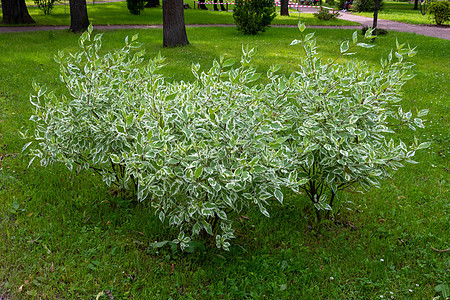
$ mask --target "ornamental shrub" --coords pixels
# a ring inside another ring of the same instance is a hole
[[[412,112],[404,112],[399,104],[401,97],[401,86],[413,76],[408,73],[413,64],[407,59],[415,55],[415,51],[398,44],[395,52],[391,52],[378,69],[371,68],[364,62],[354,61],[339,63],[338,59],[354,50],[357,46],[368,48],[373,46],[359,41],[355,31],[352,42],[347,41],[341,44],[339,56],[333,60],[324,62],[317,53],[317,47],[312,33],[305,35],[301,34],[301,40],[292,41],[292,45],[300,44],[306,56],[297,72],[289,77],[279,77],[271,86],[276,89],[282,86],[285,91],[285,99],[278,112],[277,118],[283,126],[283,130],[277,132],[278,137],[287,141],[280,145],[280,159],[284,165],[283,172],[278,175],[287,179],[287,186],[291,186],[294,191],[303,191],[310,199],[314,205],[320,219],[320,210],[331,210],[338,191],[360,187],[365,190],[377,185],[405,162],[411,163],[416,150],[429,147],[429,143],[414,143],[409,147],[395,136],[395,128],[400,125],[406,125],[413,130],[424,127],[420,117],[427,114],[427,110],[421,110],[414,118]],[[364,39],[372,39],[371,31],[368,31]],[[305,26],[300,25],[300,31],[304,32]]]
[[[354,0],[352,5],[352,9],[353,11],[362,12],[373,12],[375,7],[375,0]],[[384,4],[383,0],[379,0],[379,11],[383,10]]]
[[[61,79],[67,90],[67,96],[58,96],[35,84],[36,93],[30,98],[37,112],[30,119],[36,123],[35,140],[39,145],[30,152],[44,166],[56,162],[62,162],[70,169],[90,169],[100,174],[107,185],[115,185],[118,189],[137,196],[140,201],[150,201],[161,221],[180,230],[180,234],[174,242],[185,248],[192,237],[205,232],[214,237],[217,246],[228,250],[230,239],[234,237],[232,226],[233,215],[255,205],[264,216],[270,216],[266,208],[272,198],[282,202],[283,198],[275,173],[276,168],[269,164],[270,158],[274,153],[269,145],[274,140],[269,134],[281,128],[267,104],[262,90],[251,86],[260,77],[249,65],[254,50],[244,51],[239,67],[229,69],[235,61],[219,59],[208,72],[200,72],[198,64],[192,67],[198,81],[192,83],[180,82],[168,83],[158,72],[164,60],[158,57],[145,64],[142,51],[131,55],[131,50],[136,47],[135,36],[119,51],[101,56],[97,53],[101,47],[101,35],[91,36],[92,26],[79,40],[82,50],[75,55],[65,56],[61,51],[56,59],[61,69]]]
[[[271,23],[276,16],[275,9],[275,4],[274,0],[236,0],[233,16],[234,17],[236,26],[238,30],[245,34],[256,34],[259,32],[264,32]]]
[[[140,15],[141,11],[143,11],[144,10],[145,2],[144,0],[127,0],[127,7],[131,14],[138,15]]]
[[[445,23],[450,21],[450,1],[449,1],[443,0],[445,1],[436,1],[431,3],[429,7],[429,10],[430,14],[434,20],[434,22],[438,25],[442,25]]]
[[[339,15],[339,12],[337,11],[331,11],[327,9],[320,8],[320,9],[318,12],[314,13],[314,17],[315,17],[321,20],[332,20],[336,19]]]
[[[106,184],[150,203],[161,222],[179,230],[178,237],[171,242],[185,249],[197,235],[208,234],[218,247],[227,250],[234,235],[233,222],[236,216],[254,207],[269,218],[268,206],[272,200],[283,202],[282,187],[306,194],[317,211],[330,210],[338,190],[376,186],[404,163],[411,162],[416,150],[428,147],[427,143],[407,145],[393,136],[395,126],[424,127],[421,118],[427,110],[420,111],[415,118],[411,112],[404,112],[399,105],[401,86],[412,76],[408,73],[413,65],[406,60],[416,52],[398,44],[397,50],[381,62],[381,68],[375,70],[359,61],[340,62],[341,55],[346,55],[357,46],[371,47],[358,41],[356,32],[352,41],[341,44],[341,53],[335,60],[323,62],[317,54],[313,34],[303,35],[306,26],[300,24],[301,39],[293,41],[292,45],[300,44],[306,56],[301,62],[298,71],[288,76],[277,74],[279,67],[271,67],[259,84],[260,75],[250,65],[254,50],[245,49],[238,65],[232,58],[215,60],[211,69],[202,72],[199,65],[193,65],[194,82],[167,82],[159,72],[165,60],[159,56],[145,63],[142,52],[133,51],[138,47],[135,36],[120,50],[100,56],[101,35],[92,36],[92,26],[79,38],[80,52],[66,56],[60,51],[56,59],[60,66],[62,82],[67,90],[63,95],[57,95],[35,84],[35,94],[30,98],[36,113],[30,118],[36,125],[33,141],[26,144],[23,149],[30,147],[31,162],[37,157],[43,167],[56,162],[63,163],[70,169],[93,170],[101,176]],[[369,31],[365,38],[372,39]]]

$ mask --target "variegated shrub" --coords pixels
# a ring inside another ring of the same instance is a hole
[[[353,42],[343,42],[340,48],[341,54],[335,59],[324,62],[316,52],[316,43],[312,33],[304,35],[305,25],[299,24],[302,39],[293,41],[291,45],[300,44],[300,49],[305,55],[298,71],[289,78],[281,76],[271,83],[272,90],[277,91],[282,87],[286,96],[279,114],[278,119],[283,126],[283,130],[277,132],[278,137],[287,140],[279,146],[283,154],[280,159],[288,176],[287,185],[298,191],[302,190],[312,201],[320,218],[319,210],[331,210],[337,191],[361,186],[366,191],[372,186],[376,186],[404,163],[415,163],[412,159],[416,150],[429,147],[429,143],[414,143],[408,146],[396,136],[394,129],[398,126],[408,126],[412,130],[423,127],[421,117],[427,114],[428,110],[419,111],[415,118],[410,111],[404,112],[401,107],[401,89],[405,82],[413,76],[409,73],[414,63],[406,61],[415,54],[414,49],[397,44],[397,50],[389,54],[386,60],[382,60],[379,68],[370,67],[364,62],[353,60],[346,62],[339,61],[342,55],[349,55],[358,46],[371,49],[372,45],[358,41],[357,33],[353,33]],[[371,31],[363,39],[372,39]]]
[[[92,27],[80,39],[81,51],[68,57],[60,53],[57,58],[61,69],[61,79],[68,91],[59,97],[36,85],[36,93],[30,98],[37,112],[30,119],[36,123],[35,138],[37,146],[30,148],[33,159],[37,157],[44,166],[54,162],[64,162],[68,168],[93,169],[101,175],[106,183],[136,196],[141,201],[149,201],[161,221],[179,230],[178,238],[173,241],[184,249],[195,235],[206,233],[213,237],[218,248],[229,249],[229,239],[234,237],[233,216],[254,207],[268,217],[267,207],[272,200],[283,202],[282,187],[305,192],[318,210],[330,210],[337,191],[359,185],[366,189],[376,185],[404,162],[410,162],[415,150],[423,148],[428,144],[407,146],[401,141],[388,140],[387,135],[395,137],[392,125],[408,124],[411,128],[423,126],[420,116],[427,113],[422,110],[414,120],[411,112],[403,112],[399,105],[401,87],[409,77],[408,72],[412,65],[405,58],[414,55],[414,50],[401,47],[375,70],[358,61],[341,62],[337,59],[324,63],[317,55],[312,33],[303,37],[304,25],[299,25],[302,39],[291,44],[301,44],[306,56],[297,71],[288,77],[277,74],[278,67],[271,67],[264,79],[264,84],[258,84],[260,75],[249,65],[255,50],[244,50],[240,63],[236,67],[233,59],[214,61],[211,70],[201,72],[199,64],[191,69],[196,78],[194,82],[167,82],[158,72],[164,60],[161,56],[145,63],[142,52],[130,53],[137,45],[134,37],[119,51],[100,56],[101,35],[92,36]],[[351,43],[343,42],[340,54],[346,54],[355,46],[370,46],[357,41],[356,32]]]
[[[61,68],[61,79],[67,89],[67,95],[57,96],[36,85],[36,93],[31,99],[37,113],[30,118],[36,123],[35,139],[39,146],[31,149],[32,155],[40,159],[41,165],[57,162],[65,163],[68,168],[93,169],[101,175],[106,183],[137,195],[137,199],[150,201],[161,221],[178,228],[181,232],[175,241],[184,249],[193,235],[198,235],[202,231],[214,236],[218,247],[228,249],[229,239],[234,237],[229,214],[254,206],[266,216],[270,216],[266,208],[271,199],[284,200],[273,167],[268,163],[274,154],[270,145],[273,141],[271,133],[281,128],[280,123],[273,120],[274,116],[262,90],[252,84],[260,77],[249,65],[253,50],[244,51],[239,67],[233,69],[234,60],[217,60],[208,72],[200,72],[198,64],[192,68],[197,80],[193,83],[181,82],[167,83],[158,72],[164,59],[159,57],[147,63],[143,61],[142,52],[129,53],[136,46],[135,37],[119,51],[100,56],[101,36],[91,37],[91,28],[80,39],[81,52],[67,57],[60,53],[57,59]]]

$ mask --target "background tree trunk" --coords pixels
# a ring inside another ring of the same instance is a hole
[[[147,8],[159,7],[160,5],[160,4],[159,0],[149,0],[147,4],[144,6]]]
[[[163,6],[163,47],[174,46],[181,46],[189,44],[186,32],[185,25],[184,15],[183,0],[162,0]]]
[[[414,10],[418,10],[419,0],[415,0],[414,3]]]
[[[289,0],[281,0],[280,11],[280,15],[285,16],[289,16],[289,5],[288,7]]]
[[[70,0],[70,8],[71,24],[70,28],[74,33],[84,31],[87,29],[90,23],[88,17],[86,4],[86,0]]]
[[[379,0],[375,0],[374,3],[374,9],[373,24],[372,28],[374,29],[374,34],[376,35],[377,22],[378,16],[379,4]]]
[[[35,23],[34,19],[29,15],[25,2],[25,0],[1,0],[3,17],[2,24],[30,24]]]

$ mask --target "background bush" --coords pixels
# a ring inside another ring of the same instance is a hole
[[[353,3],[352,9],[353,11],[362,12],[374,12],[375,2],[374,0],[354,0]],[[384,6],[384,4],[383,0],[380,0],[379,5],[379,10],[382,10]]]
[[[245,34],[256,34],[259,32],[264,32],[268,26],[269,26],[276,15],[275,10],[275,5],[274,0],[237,0],[234,10],[233,15],[237,29]]]
[[[335,0],[334,4],[336,8],[339,8],[337,9],[342,10],[344,7],[344,3],[348,0]]]
[[[332,20],[336,19],[339,15],[339,12],[337,11],[331,12],[330,10],[321,8],[318,12],[314,13],[314,16],[319,19],[322,20]]]
[[[144,6],[146,1],[142,0],[127,0],[127,7],[131,14],[138,15],[140,15],[141,11],[144,10]]]
[[[57,0],[34,0],[35,5],[41,9],[44,13],[46,15],[50,14],[52,9],[53,9],[54,3]]]
[[[433,18],[435,23],[439,25],[443,25],[445,23],[450,21],[450,2],[445,0],[443,1],[436,1],[431,3],[429,7],[429,11]]]

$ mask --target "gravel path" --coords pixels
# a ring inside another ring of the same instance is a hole
[[[416,25],[379,19],[378,22],[378,27],[390,31],[394,31],[414,33],[422,35],[440,38],[450,40],[450,26],[420,25]],[[360,29],[362,25],[372,26],[373,19],[371,18],[355,15],[348,12],[341,12],[339,18],[345,20],[356,22],[362,24],[358,26],[306,26],[310,28],[325,28],[348,29]],[[0,33],[31,32],[36,31],[40,31],[63,30],[68,29],[68,26],[12,26],[10,27],[0,27]],[[101,30],[116,29],[136,29],[161,28],[163,25],[94,25],[95,29]],[[233,25],[185,25],[188,27],[199,27],[222,26],[235,26]],[[318,10],[315,8],[301,8],[301,12],[306,13],[311,13]],[[278,27],[275,24],[274,27]]]

